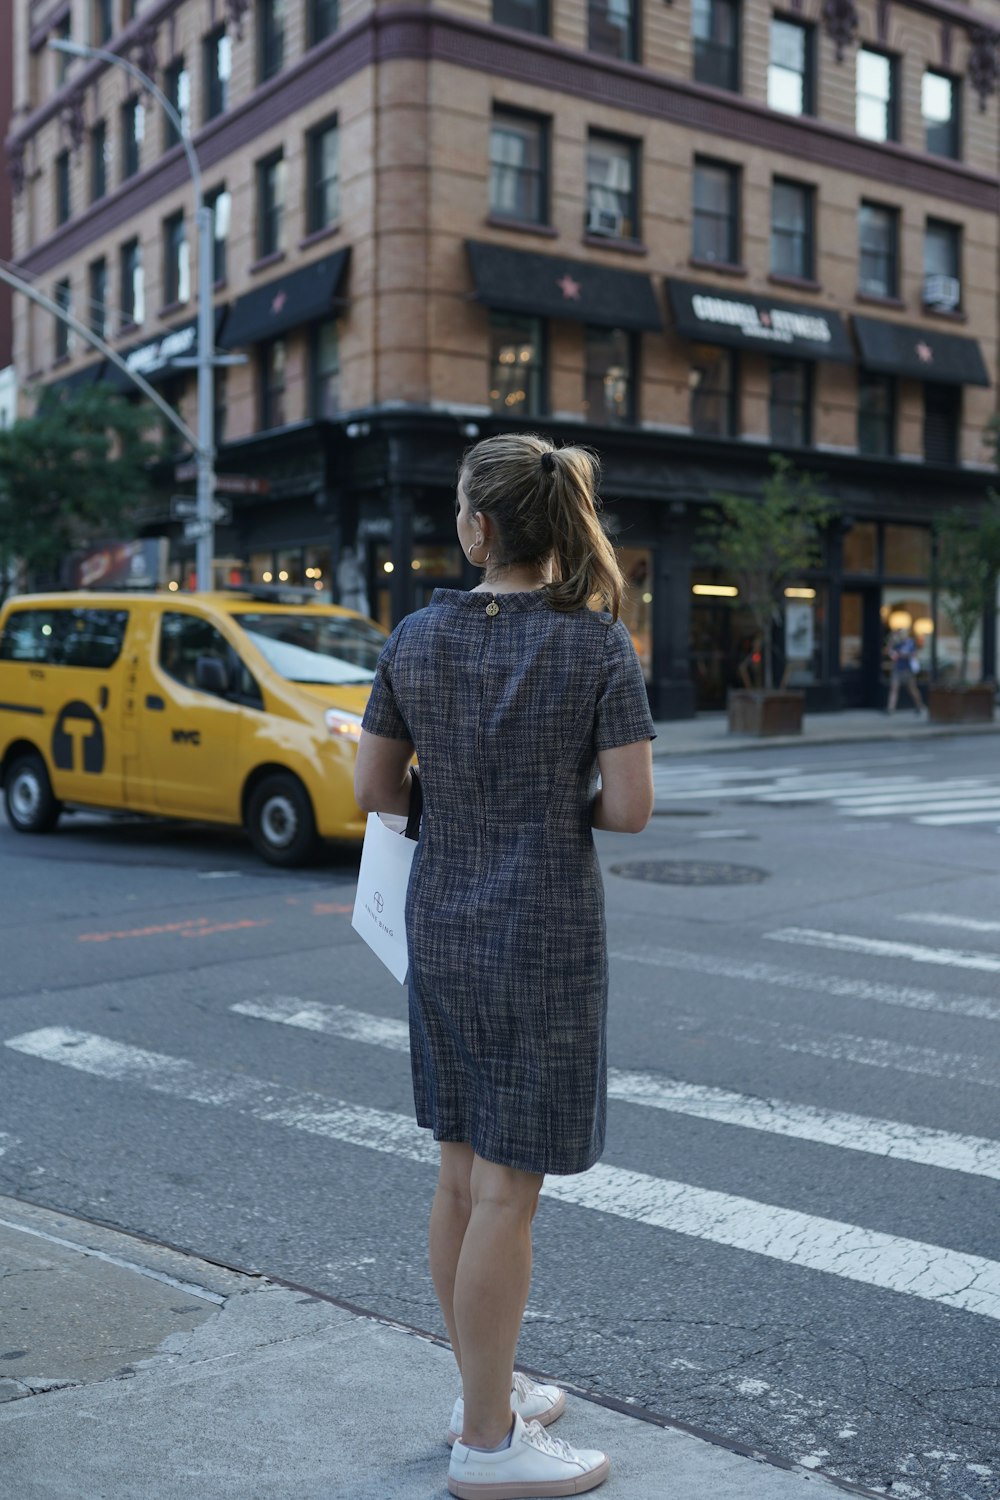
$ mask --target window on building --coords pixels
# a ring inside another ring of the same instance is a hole
[[[535,223],[546,223],[548,213],[547,162],[548,122],[538,118],[495,108],[492,121],[490,147],[490,210],[493,215]]]
[[[533,417],[544,414],[546,401],[545,383],[545,357],[542,321],[538,318],[494,312],[490,316],[490,338],[491,354],[489,399],[492,411],[505,416]]]
[[[340,410],[340,378],[339,327],[336,319],[331,318],[323,321],[313,327],[311,335],[310,360],[311,415],[316,419],[336,417]]]
[[[107,172],[108,150],[106,123],[101,119],[91,127],[89,139],[90,177],[90,201],[94,203],[106,195],[108,183]]]
[[[73,352],[75,340],[72,330],[60,319],[55,319],[54,347],[56,360],[61,360],[70,356]],[[72,285],[68,277],[57,282],[54,291],[54,301],[61,310],[72,315],[73,311]]]
[[[260,346],[260,429],[266,431],[286,424],[286,373],[287,347],[284,338],[275,338]]]
[[[308,203],[307,226],[309,232],[316,232],[337,223],[340,213],[339,190],[339,131],[336,121],[328,121],[311,131],[308,137]]]
[[[107,339],[110,331],[108,312],[108,285],[107,262],[105,258],[101,257],[90,264],[88,271],[88,321],[91,332],[103,339]]]
[[[56,87],[60,89],[67,79],[69,69],[72,59],[68,54],[56,51],[51,54],[54,58]],[[72,23],[71,12],[67,13],[54,27],[54,38],[65,41],[71,39],[72,29]]]
[[[770,363],[769,425],[770,440],[777,445],[803,447],[811,442],[811,387],[812,367],[808,362],[775,358]]]
[[[958,81],[944,74],[928,70],[922,76],[921,104],[925,148],[928,153],[955,159],[960,156],[960,94]]]
[[[226,440],[228,428],[228,367],[223,365],[216,368],[214,375],[214,437],[216,446],[220,447]]]
[[[739,169],[728,164],[695,158],[693,187],[693,233],[692,254],[697,259],[737,265],[740,252],[739,219]]]
[[[959,462],[960,452],[961,409],[962,391],[960,386],[926,382],[924,387],[923,447],[925,462],[954,465]]]
[[[145,131],[145,108],[140,98],[131,98],[122,106],[121,115],[122,157],[122,179],[126,180],[137,174],[140,168],[142,147]]]
[[[285,165],[283,154],[279,151],[257,164],[257,244],[258,258],[264,258],[284,250]]]
[[[94,45],[101,46],[112,37],[114,29],[114,0],[92,0],[91,23],[91,32]]]
[[[339,21],[339,0],[310,0],[309,9],[309,35],[310,45],[314,45],[337,32]]]
[[[856,77],[856,130],[859,135],[878,141],[897,140],[896,77],[896,60],[888,55],[861,47],[857,54]]]
[[[859,452],[866,455],[887,457],[895,455],[895,428],[896,394],[895,380],[892,376],[861,370],[858,379],[858,418],[857,443]]]
[[[636,144],[629,141],[591,133],[588,139],[587,158],[587,205],[585,225],[587,233],[615,238],[634,239],[638,237],[637,209],[638,151]]]
[[[591,51],[622,60],[636,61],[638,56],[637,13],[637,0],[588,0],[587,8],[588,20],[588,46]]]
[[[961,254],[962,226],[944,221],[928,218],[925,226],[923,263],[924,279],[923,300],[926,307],[941,311],[955,311],[961,309]]]
[[[739,91],[739,8],[737,0],[692,0],[692,31],[694,58],[694,77],[697,82],[733,91]]]
[[[281,71],[284,65],[286,14],[286,0],[257,0],[257,27],[258,49],[257,63],[258,83],[273,77]]]
[[[898,214],[895,209],[872,203],[862,202],[859,213],[859,291],[865,295],[886,298],[897,297],[898,281]]]
[[[633,424],[636,420],[635,405],[635,336],[623,330],[589,326],[584,329],[585,359],[584,392],[584,412],[589,421],[596,424],[614,426]]]
[[[120,251],[120,298],[123,326],[141,325],[145,317],[144,286],[144,272],[141,245],[137,237],[122,244]]]
[[[734,351],[719,346],[692,344],[690,348],[691,367],[689,374],[690,402],[690,425],[693,433],[704,436],[730,438],[738,434],[737,405],[737,357]]]
[[[184,133],[190,135],[190,75],[182,58],[177,58],[165,69],[163,90],[166,97],[180,118]],[[164,138],[164,149],[168,149],[179,142],[181,137],[169,116],[164,112],[165,133]]]
[[[493,0],[492,11],[492,18],[495,24],[544,35],[549,34],[549,17],[547,0]]]
[[[224,186],[220,186],[207,195],[205,201],[212,213],[213,233],[213,278],[216,284],[223,283],[227,280],[228,271],[227,260],[227,245],[230,228],[231,210],[231,196]]]
[[[63,150],[56,156],[55,171],[55,215],[57,224],[63,224],[69,219],[71,212],[71,188],[70,155],[69,150]]]
[[[229,104],[229,91],[232,62],[231,41],[224,27],[214,31],[203,40],[204,115],[207,120],[226,112]]]
[[[810,186],[780,178],[774,178],[772,189],[770,268],[772,273],[810,281],[814,274],[814,189]]]
[[[771,17],[769,62],[767,80],[767,103],[773,109],[793,115],[811,115],[814,111],[814,32],[811,26],[781,17]]]
[[[183,211],[178,211],[163,222],[163,299],[166,306],[189,300],[190,295],[190,256],[185,216]]]

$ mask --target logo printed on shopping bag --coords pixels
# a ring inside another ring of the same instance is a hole
[[[374,900],[376,911],[381,914],[384,908],[384,899],[380,891],[375,890],[373,901]]]

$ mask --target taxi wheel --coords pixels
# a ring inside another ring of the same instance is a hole
[[[304,863],[315,849],[317,840],[314,814],[309,796],[302,784],[292,774],[276,773],[267,776],[255,787],[250,797],[247,812],[247,828],[257,853],[267,862],[279,866],[291,867]]]
[[[55,799],[44,762],[38,753],[28,753],[16,758],[7,772],[4,783],[5,804],[8,819],[12,827],[20,832],[41,833],[51,831],[57,824],[63,806]]]

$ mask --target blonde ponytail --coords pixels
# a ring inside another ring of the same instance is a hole
[[[463,457],[459,478],[471,513],[482,512],[494,521],[499,537],[493,560],[499,568],[535,564],[551,559],[555,580],[545,588],[549,604],[558,611],[570,612],[586,606],[593,597],[599,599],[617,620],[625,586],[618,560],[599,518],[597,492],[599,461],[588,449],[573,446],[557,449],[546,439],[533,434],[507,433],[476,443]]]

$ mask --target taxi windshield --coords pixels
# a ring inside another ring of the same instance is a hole
[[[239,613],[233,616],[274,670],[287,680],[305,684],[336,685],[365,684],[373,681],[375,668],[385,637],[379,628],[359,617],[331,616],[295,612],[279,613]]]

